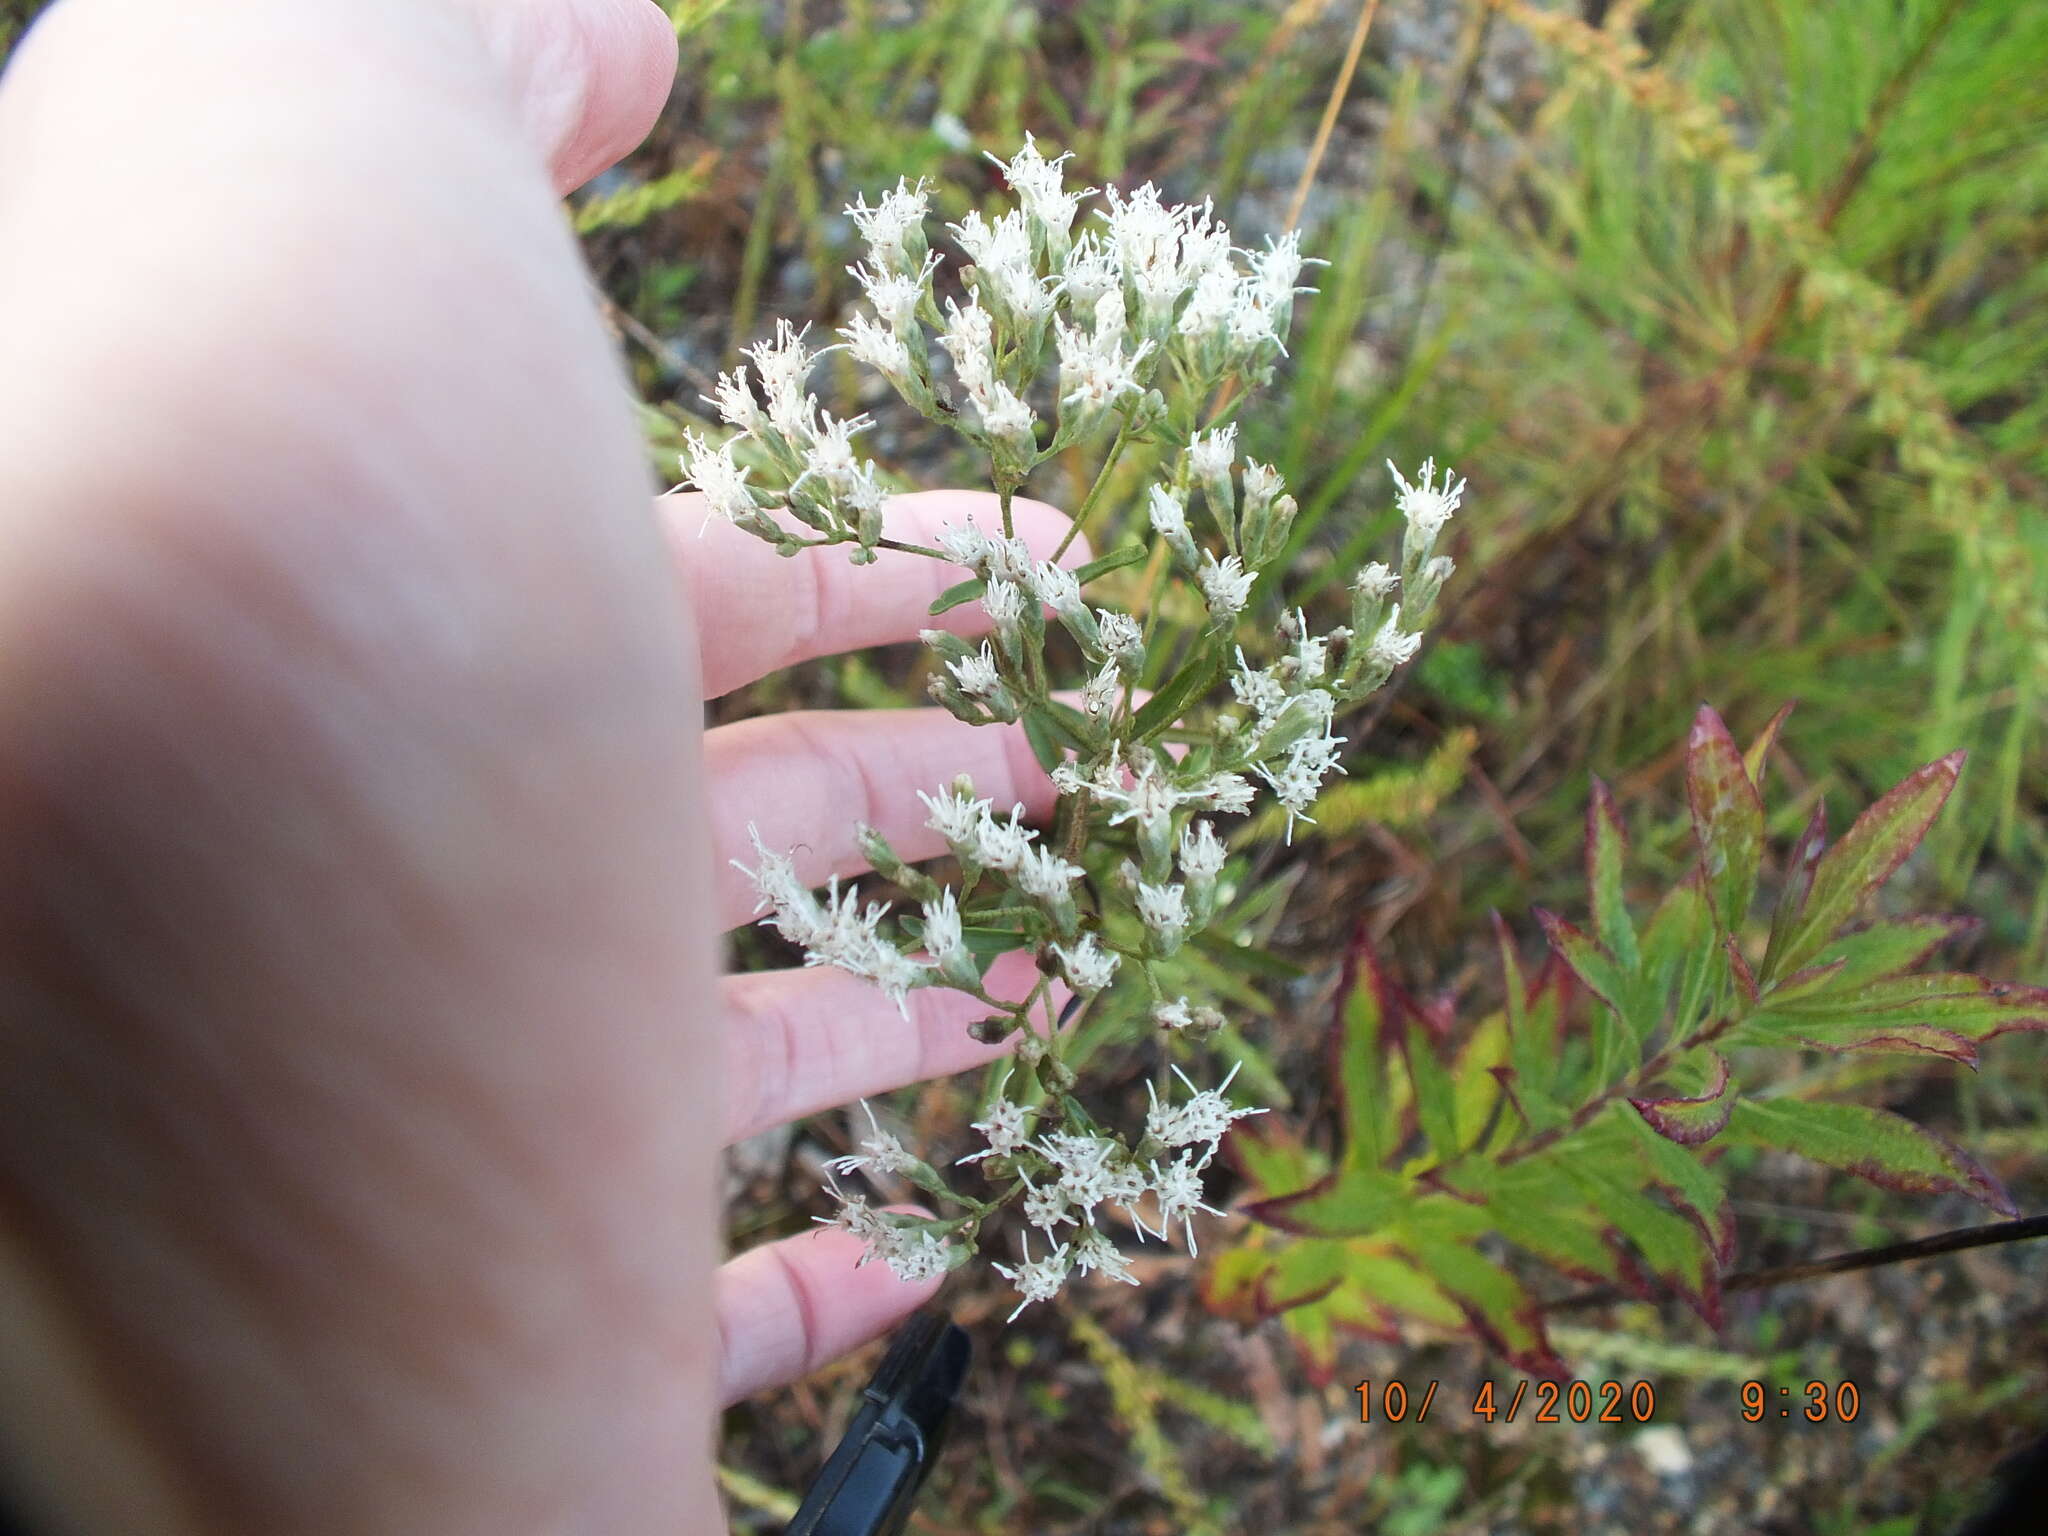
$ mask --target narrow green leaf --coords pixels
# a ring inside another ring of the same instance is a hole
[[[1024,712],[1021,723],[1027,740],[1040,766],[1049,772],[1060,764],[1063,757],[1050,717],[1042,706],[1033,706]]]
[[[1542,1130],[1563,1122],[1570,1112],[1555,1102],[1553,1091],[1559,1058],[1556,1046],[1558,1011],[1554,1006],[1543,1008],[1541,997],[1524,979],[1513,936],[1497,911],[1490,915],[1501,957],[1505,988],[1505,1012],[1515,1099],[1532,1129]]]
[[[1682,1039],[1703,1023],[1714,981],[1725,964],[1725,952],[1713,942],[1714,924],[1696,874],[1669,891],[1654,915],[1644,937],[1644,976],[1649,995],[1661,1002],[1671,998],[1671,1033]]]
[[[1630,979],[1602,946],[1568,922],[1539,907],[1535,914],[1553,950],[1594,996],[1597,1004],[1590,1019],[1594,1051],[1593,1077],[1596,1088],[1610,1080],[1630,1049],[1648,1032],[1631,1030],[1621,1012],[1630,995]]]
[[[1380,1230],[1411,1199],[1412,1183],[1386,1170],[1343,1165],[1302,1191],[1247,1203],[1242,1209],[1254,1220],[1302,1236],[1337,1237],[1369,1234]]]
[[[1503,1089],[1499,1073],[1506,1069],[1509,1043],[1505,1013],[1488,1014],[1473,1030],[1458,1053],[1452,1073],[1457,1151],[1462,1152],[1473,1149],[1499,1114]]]
[[[1764,822],[1761,801],[1725,724],[1711,706],[1701,706],[1688,738],[1686,779],[1700,866],[1717,926],[1723,933],[1738,933],[1753,899],[1761,861]]]
[[[1815,866],[1811,891],[1774,959],[1775,965],[1764,981],[1795,972],[1820,952],[1866,898],[1890,877],[1918,845],[1954,787],[1966,754],[1957,751],[1916,771],[1863,813],[1840,841]]]
[[[1829,989],[1791,999],[1774,997],[1764,1012],[1731,1035],[1731,1043],[1812,1046],[1831,1051],[1865,1050],[1939,1055],[1974,1066],[1979,1043],[2008,1032],[2048,1030],[2048,990],[2002,983],[1965,972],[1891,976],[1848,991]]]
[[[1113,571],[1144,561],[1149,553],[1149,545],[1142,543],[1125,545],[1084,564],[1074,570],[1075,580],[1083,586]]]
[[[1329,1171],[1328,1159],[1305,1143],[1284,1126],[1265,1126],[1262,1117],[1234,1127],[1221,1144],[1224,1157],[1238,1172],[1252,1192],[1264,1197],[1295,1193],[1310,1186]]]
[[[1651,1276],[1674,1289],[1712,1326],[1718,1326],[1720,1316],[1719,1269],[1705,1235],[1697,1224],[1657,1204],[1621,1175],[1641,1173],[1611,1157],[1587,1156],[1565,1145],[1555,1160],[1607,1224],[1614,1239],[1627,1241],[1647,1266]]]
[[[1200,656],[1184,662],[1179,671],[1138,710],[1133,722],[1132,734],[1142,738],[1179,717],[1189,703],[1207,693],[1226,669],[1223,647],[1208,644]]]
[[[1827,1102],[1742,1100],[1736,1107],[1724,1135],[1736,1142],[1791,1152],[1889,1188],[1912,1193],[1961,1193],[2011,1217],[2020,1212],[1994,1177],[1953,1144],[1896,1113],[1860,1105]]]
[[[928,613],[932,616],[937,616],[982,596],[984,591],[984,581],[980,578],[972,578],[947,588],[930,603]]]
[[[1621,1258],[1602,1236],[1602,1226],[1579,1205],[1576,1191],[1564,1184],[1546,1199],[1532,1199],[1525,1193],[1505,1194],[1488,1203],[1486,1210],[1494,1226],[1505,1240],[1568,1274],[1589,1281],[1613,1281],[1621,1278]]]
[[[1407,1075],[1390,1073],[1389,1053],[1400,1037],[1401,1003],[1362,927],[1347,954],[1327,1044],[1331,1065],[1331,1079],[1338,1087],[1343,1134],[1342,1163],[1347,1167],[1379,1169],[1393,1153],[1409,1099]]]

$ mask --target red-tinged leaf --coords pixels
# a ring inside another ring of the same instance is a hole
[[[1710,987],[1720,973],[1721,954],[1713,941],[1715,929],[1695,868],[1684,882],[1670,890],[1657,909],[1646,932],[1644,942],[1644,978],[1648,995],[1656,1000],[1660,1017],[1665,1000],[1676,992],[1671,1011],[1671,1028],[1675,1037],[1683,1038],[1704,1022],[1702,1014],[1710,999]]]
[[[1458,1052],[1452,1075],[1458,1152],[1473,1150],[1502,1117],[1502,1079],[1496,1074],[1505,1070],[1510,1045],[1505,1012],[1488,1015],[1474,1028]]]
[[[1411,1232],[1406,1243],[1419,1263],[1460,1307],[1472,1331],[1515,1369],[1554,1379],[1565,1379],[1570,1373],[1548,1341],[1540,1305],[1513,1275],[1461,1242]]]
[[[1198,1278],[1198,1291],[1205,1307],[1214,1313],[1246,1323],[1257,1323],[1264,1315],[1258,1308],[1258,1285],[1279,1262],[1283,1249],[1267,1245],[1255,1246],[1248,1243],[1218,1253],[1202,1266]]]
[[[1566,920],[1545,909],[1536,908],[1535,915],[1552,949],[1583,985],[1611,1010],[1618,1014],[1625,996],[1626,979],[1612,955],[1595,940]]]
[[[1346,1260],[1347,1290],[1370,1298],[1385,1309],[1436,1328],[1458,1328],[1462,1320],[1461,1309],[1434,1275],[1424,1272],[1384,1243],[1352,1244]]]
[[[1564,1273],[1591,1283],[1619,1281],[1622,1275],[1618,1254],[1604,1239],[1599,1223],[1573,1204],[1544,1204],[1517,1193],[1505,1192],[1487,1207],[1496,1230],[1509,1242]]]
[[[1825,807],[1817,803],[1805,828],[1789,854],[1778,900],[1774,908],[1764,962],[1759,972],[1760,985],[1768,988],[1778,976],[1798,968],[1782,964],[1782,952],[1789,937],[1803,914],[1818,865],[1827,847]]]
[[[2048,989],[2000,982],[1970,973],[1951,972],[1895,976],[1873,981],[1851,992],[1828,991],[1788,1000],[1770,999],[1766,1016],[1795,1026],[1918,1024],[1955,1032],[1964,1038],[1981,1042],[2006,1033],[2048,1029]]]
[[[1558,1036],[1562,1013],[1554,993],[1547,998],[1541,992],[1544,973],[1533,984],[1525,982],[1513,936],[1497,911],[1491,915],[1503,969],[1506,1019],[1516,1110],[1533,1130],[1543,1130],[1562,1123],[1569,1112],[1556,1104],[1552,1094],[1560,1058]],[[1546,952],[1546,973],[1559,964],[1553,953]]]
[[[1405,1058],[1414,1092],[1419,1126],[1434,1157],[1441,1162],[1458,1154],[1455,1085],[1434,1031],[1420,1022],[1410,1022],[1405,1032]]]
[[[1873,891],[1883,884],[1916,848],[1955,786],[1965,755],[1961,750],[1915,772],[1863,813],[1840,841],[1820,858],[1803,908],[1776,957],[1775,975],[1793,973],[1818,955]]]
[[[1308,1306],[1293,1310],[1284,1315],[1282,1325],[1295,1344],[1305,1378],[1318,1391],[1333,1385],[1336,1373],[1337,1339],[1328,1310],[1320,1306]]]
[[[1777,740],[1783,724],[1794,708],[1794,703],[1789,702],[1782,706],[1743,755],[1746,774],[1760,796],[1764,786],[1769,753]]]
[[[1596,777],[1592,782],[1592,794],[1588,809],[1585,854],[1586,877],[1593,911],[1595,936],[1616,959],[1623,972],[1634,973],[1639,963],[1636,934],[1626,906],[1623,875],[1627,836],[1608,787]]]
[[[1738,932],[1752,902],[1761,862],[1764,822],[1761,802],[1727,727],[1715,711],[1703,705],[1694,720],[1687,747],[1687,786],[1701,870],[1718,930],[1728,934]]]
[[[1956,1032],[1925,1025],[1850,1020],[1830,1027],[1795,1023],[1783,1016],[1764,1016],[1745,1026],[1733,1043],[1744,1045],[1768,1045],[1789,1049],[1814,1048],[1837,1054],[1860,1052],[1938,1056],[1975,1069],[1979,1061],[1976,1044]]]
[[[1628,1101],[1652,1130],[1674,1142],[1689,1146],[1702,1144],[1716,1137],[1726,1125],[1736,1098],[1728,1092],[1731,1074],[1726,1057],[1710,1051],[1714,1077],[1699,1095],[1652,1098],[1632,1098]]]
[[[1825,990],[1852,989],[1912,970],[1945,943],[1968,936],[1982,926],[1980,921],[1970,917],[1924,915],[1875,921],[1836,936],[1810,965],[1772,990],[1773,1003],[1793,994],[1808,977],[1831,971]]]
[[[1827,1102],[1742,1100],[1737,1106],[1725,1135],[1738,1142],[1790,1152],[1898,1191],[1928,1194],[1953,1192],[1966,1195],[2010,1217],[2019,1211],[1997,1180],[1964,1152],[1945,1139],[1895,1113],[1860,1105]]]

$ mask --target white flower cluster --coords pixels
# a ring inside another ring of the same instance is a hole
[[[1226,817],[1250,814],[1269,790],[1292,832],[1342,763],[1337,718],[1412,658],[1453,563],[1436,548],[1465,486],[1426,462],[1416,483],[1394,474],[1405,530],[1399,570],[1373,563],[1352,583],[1348,626],[1312,634],[1305,612],[1287,612],[1259,661],[1255,611],[1275,609],[1299,510],[1277,469],[1242,452],[1237,411],[1282,357],[1305,261],[1292,234],[1241,250],[1209,205],[1169,205],[1155,186],[1103,189],[1094,223],[1081,216],[1095,189],[1067,186],[1063,166],[1028,140],[1001,168],[1016,205],[1004,212],[969,211],[946,228],[962,260],[951,275],[926,242],[931,200],[922,181],[847,209],[866,251],[852,271],[868,301],[839,333],[839,345],[930,421],[960,432],[985,454],[1001,514],[943,529],[928,549],[883,538],[879,473],[853,447],[869,418],[833,418],[806,390],[815,355],[786,324],[749,352],[753,370],[720,376],[712,402],[737,437],[717,448],[690,433],[684,467],[716,513],[793,553],[810,545],[851,544],[857,562],[888,549],[940,560],[968,574],[933,609],[978,601],[985,638],[924,629],[930,695],[963,722],[1017,724],[1061,796],[1051,824],[1029,825],[1021,803],[1002,813],[966,779],[917,796],[959,871],[947,881],[906,863],[872,827],[858,829],[863,857],[919,908],[898,918],[830,880],[820,895],[756,835],[752,878],[768,922],[818,964],[868,977],[905,1011],[911,989],[946,985],[989,1008],[969,1029],[984,1044],[1016,1037],[1012,1058],[1037,1092],[997,1095],[975,1127],[986,1144],[957,1163],[980,1168],[1001,1190],[987,1201],[961,1194],[878,1125],[828,1171],[903,1178],[966,1214],[921,1219],[879,1211],[832,1185],[840,1225],[905,1279],[928,1279],[966,1262],[996,1210],[1016,1206],[1026,1226],[1018,1262],[998,1265],[1026,1305],[1056,1296],[1074,1273],[1136,1279],[1096,1212],[1121,1208],[1143,1240],[1181,1227],[1191,1254],[1204,1172],[1243,1108],[1206,1089],[1172,1066],[1190,1096],[1176,1104],[1153,1093],[1142,1131],[1108,1132],[1082,1106],[1056,1015],[1128,988],[1172,1056],[1204,1049],[1227,1025],[1218,1009],[1182,994],[1196,973],[1186,954],[1234,897]],[[1013,526],[1012,496],[1049,456],[1114,433],[1078,515],[1102,557],[1080,570],[1032,549]],[[994,950],[1030,954],[1039,979],[1025,1002],[999,1001],[983,984]],[[1150,558],[1126,605],[1100,601],[1091,582]],[[1111,474],[1132,444],[1151,444],[1154,471],[1135,487]],[[1103,497],[1124,503],[1121,523],[1089,518]],[[1225,678],[1235,706],[1212,708]]]

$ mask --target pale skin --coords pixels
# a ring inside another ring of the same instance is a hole
[[[852,821],[870,819],[911,859],[942,853],[912,792],[971,772],[981,793],[1043,813],[1053,794],[1020,737],[927,711],[783,714],[702,732],[701,703],[800,660],[912,636],[957,569],[909,555],[860,571],[829,550],[786,561],[648,478],[627,391],[556,199],[632,149],[656,118],[674,69],[674,34],[649,0],[61,0],[0,80],[0,1141],[0,1455],[19,1500],[54,1532],[701,1532],[722,1528],[711,1462],[717,1408],[811,1372],[888,1328],[927,1296],[825,1228],[727,1258],[714,1179],[720,1145],[795,1117],[991,1059],[964,1031],[981,1009],[957,992],[916,992],[908,1021],[867,984],[827,969],[721,976],[719,935],[752,917],[747,822],[815,879],[860,872]],[[889,532],[917,544],[993,500],[942,491],[895,502]],[[1018,532],[1049,555],[1068,526],[1052,508],[1019,502]],[[1036,974],[1015,956],[990,986],[1022,998]]]

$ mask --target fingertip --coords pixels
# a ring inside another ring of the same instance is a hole
[[[623,159],[645,140],[667,102],[675,80],[680,45],[673,24],[655,0],[589,0],[575,13],[589,63],[589,87],[578,116],[550,160],[557,190],[569,192]]]

